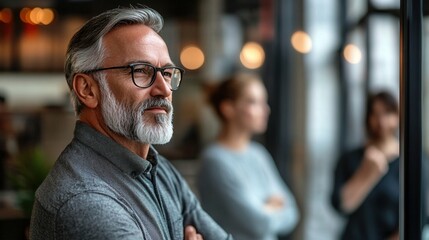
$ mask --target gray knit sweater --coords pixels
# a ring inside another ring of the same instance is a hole
[[[167,160],[157,154],[155,150],[151,148],[147,160],[141,158],[89,126],[81,122],[77,122],[75,130],[75,137],[62,153],[48,176],[37,191],[31,222],[30,233],[30,239],[74,239],[78,240],[89,239],[169,239],[184,240],[183,232],[186,225],[194,225],[203,236],[205,240],[231,239],[202,209],[198,201],[183,179]]]

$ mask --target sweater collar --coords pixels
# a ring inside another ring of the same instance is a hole
[[[123,172],[130,175],[134,178],[143,173],[152,172],[152,168],[154,171],[158,161],[158,153],[151,145],[148,154],[147,159],[142,158],[116,142],[112,139],[104,135],[82,121],[77,121],[76,124],[74,135],[76,139],[92,149],[107,160],[117,167]]]

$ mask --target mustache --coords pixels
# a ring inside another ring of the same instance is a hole
[[[143,113],[146,109],[155,108],[153,107],[160,108],[158,107],[165,109],[167,113],[170,113],[173,109],[172,103],[169,101],[165,99],[161,98],[151,98],[144,101],[140,108]]]

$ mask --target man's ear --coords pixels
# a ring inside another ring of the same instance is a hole
[[[80,73],[79,73],[74,76],[73,81],[73,89],[76,95],[79,99],[86,107],[91,108],[95,108],[98,106],[100,99],[100,91],[98,83],[89,75]]]

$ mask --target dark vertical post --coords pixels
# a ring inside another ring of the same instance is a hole
[[[269,120],[268,128],[266,134],[266,144],[268,149],[272,155],[283,178],[288,182],[287,170],[291,157],[291,133],[292,123],[290,115],[292,114],[291,106],[292,78],[291,72],[294,66],[290,59],[291,54],[290,41],[294,26],[294,1],[274,0],[275,16],[274,22],[275,26],[275,33],[271,49],[267,53],[267,61],[264,70],[264,79],[267,87],[269,98],[269,104],[272,110]]]
[[[416,240],[421,239],[422,227],[423,225],[421,216],[422,212],[422,139],[421,102],[422,96],[421,92],[422,64],[422,0],[401,0],[400,37],[400,65],[401,69],[400,76],[401,85],[400,94],[401,114],[400,112],[401,122],[400,130],[401,132],[401,186],[400,227],[401,239],[411,239]]]
[[[25,24],[21,22],[19,17],[17,17],[20,13],[18,8],[13,8],[13,16],[14,14],[13,23],[12,35],[11,46],[11,63],[10,70],[14,72],[17,72],[21,70],[20,59],[20,54],[19,41],[23,34],[23,24]]]
[[[365,45],[366,49],[365,53],[366,59],[364,77],[363,82],[364,80],[364,93],[365,95],[363,99],[367,99],[368,96],[370,91],[370,85],[372,70],[373,72],[371,65],[372,67],[371,59],[372,61],[372,51],[371,36],[372,32],[371,25],[371,18],[373,10],[372,2],[371,0],[367,0],[367,11],[363,26],[365,30]]]

